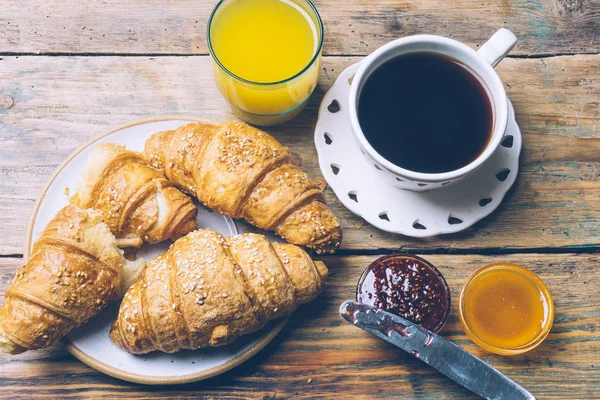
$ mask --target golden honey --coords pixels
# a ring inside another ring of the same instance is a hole
[[[485,349],[498,354],[517,354],[530,350],[539,344],[549,332],[553,319],[553,303],[547,287],[539,277],[523,267],[512,264],[501,263],[489,265],[478,270],[470,277],[462,291],[459,300],[460,319],[465,331],[477,345]]]

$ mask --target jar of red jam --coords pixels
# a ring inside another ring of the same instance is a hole
[[[356,295],[357,301],[392,313],[414,322],[431,331],[436,332],[440,331],[448,319],[450,308],[450,293],[447,283],[439,271],[430,263],[422,258],[412,255],[390,255],[379,258],[366,268],[358,282]]]

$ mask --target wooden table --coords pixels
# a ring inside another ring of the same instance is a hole
[[[464,334],[457,319],[456,300],[443,335],[482,358],[530,390],[539,399],[600,399],[600,2],[596,0],[500,0],[494,1],[448,0],[318,0],[316,4],[324,21],[326,33],[320,84],[307,109],[293,122],[267,130],[293,150],[296,160],[315,178],[320,176],[312,137],[321,96],[343,69],[390,40],[410,34],[429,33],[450,36],[477,48],[500,27],[508,27],[520,38],[516,47],[497,69],[514,104],[524,140],[520,174],[514,187],[496,213],[460,234],[418,240],[379,231],[344,209],[328,188],[326,197],[344,227],[344,243],[337,255],[322,257],[331,270],[330,286],[318,300],[296,312],[276,340],[254,358],[226,374],[204,382],[173,387],[148,387],[119,381],[87,367],[58,346],[13,357],[0,355],[0,396],[9,398],[101,396],[105,397],[320,398],[379,398],[383,397],[467,399],[473,396],[430,368],[393,347],[343,322],[336,312],[341,301],[352,298],[356,281],[363,269],[381,254],[404,252],[423,254],[446,276],[455,300],[465,278],[480,265],[503,260],[523,264],[543,277],[555,298],[556,314],[552,333],[538,349],[518,357],[495,356],[479,349]],[[217,120],[234,119],[213,81],[205,34],[207,18],[216,1],[190,0],[107,1],[97,2],[74,1],[0,0],[0,289],[3,293],[21,265],[25,230],[35,199],[58,164],[81,143],[122,123],[158,114],[193,114]]]

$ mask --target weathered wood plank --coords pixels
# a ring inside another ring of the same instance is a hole
[[[26,225],[35,200],[58,164],[83,142],[120,124],[149,116],[180,113],[194,114],[216,120],[233,118],[213,83],[209,57],[3,57],[0,61],[0,99],[4,94],[4,104],[15,103],[9,108],[0,107],[0,218],[3,228],[0,232],[0,254],[20,254],[22,250]],[[600,103],[600,56],[580,55],[535,59],[507,59],[498,68],[515,107],[524,138],[520,175],[514,188],[497,212],[463,233],[424,240],[418,240],[383,232],[371,227],[341,206],[328,188],[327,195],[332,208],[342,221],[344,232],[343,249],[421,249],[452,248],[457,249],[595,246],[600,242]],[[320,100],[339,72],[359,58],[326,57],[319,86],[307,109],[293,122],[267,130],[290,147],[309,174],[315,178],[320,175],[313,140],[313,130]]]
[[[332,0],[317,0],[316,4],[324,21],[326,34],[324,48],[325,54],[364,55],[392,39],[412,34],[429,33],[453,37],[474,47],[483,43],[500,27],[508,27],[521,39],[513,55],[547,54],[596,53],[600,51],[600,22],[600,3],[596,0],[531,0],[499,0],[482,2],[433,0],[425,2],[417,0],[391,1],[349,0],[342,3]],[[31,0],[0,0],[0,52],[183,54],[207,54],[206,27],[209,15],[217,1],[194,1],[153,0],[142,3],[112,0],[100,2],[87,2],[64,0],[47,3]]]
[[[345,323],[338,315],[338,308],[342,301],[353,298],[356,282],[362,271],[375,257],[352,256],[346,257],[329,256],[323,258],[330,268],[331,275],[327,289],[317,300],[296,312],[282,333],[262,352],[250,361],[222,376],[201,383],[171,387],[150,388],[127,383],[102,375],[76,360],[58,347],[16,356],[0,355],[0,382],[3,388],[0,397],[27,399],[36,396],[70,398],[74,397],[193,398],[215,397],[220,398],[369,398],[470,399],[474,397],[430,368],[382,341]],[[443,272],[452,291],[453,305],[450,319],[442,334],[488,362],[527,388],[539,399],[600,398],[600,324],[600,292],[596,289],[600,276],[600,255],[551,255],[529,254],[490,257],[475,255],[435,255],[425,256]],[[556,309],[555,323],[550,335],[540,347],[522,356],[506,357],[489,354],[478,348],[465,336],[458,321],[456,304],[460,288],[469,274],[482,265],[500,260],[521,263],[540,275],[548,285],[553,295]],[[17,259],[0,259],[0,293],[4,291],[22,261]]]

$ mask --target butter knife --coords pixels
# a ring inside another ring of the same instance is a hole
[[[467,352],[455,344],[420,326],[408,320],[391,313],[358,302],[346,301],[340,306],[340,315],[348,322],[398,347],[424,362],[466,388],[483,397],[490,400],[535,400],[535,397],[522,387],[480,359]]]

